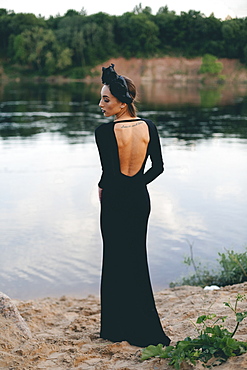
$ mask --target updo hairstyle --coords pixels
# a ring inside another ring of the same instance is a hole
[[[125,79],[128,89],[130,95],[133,100],[129,103],[127,105],[129,113],[131,117],[135,117],[137,112],[137,109],[134,102],[137,94],[136,88],[133,82],[130,78],[123,76],[124,80]]]

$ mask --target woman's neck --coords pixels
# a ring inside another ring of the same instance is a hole
[[[131,116],[128,114],[125,114],[121,115],[116,115],[114,121],[115,122],[125,120],[129,120],[135,119],[139,118],[135,116],[136,117]]]
[[[115,119],[114,120],[115,122],[119,120],[124,120],[133,119],[137,117],[132,117],[130,114],[128,109],[127,108],[126,106],[124,109],[119,112],[115,115]]]

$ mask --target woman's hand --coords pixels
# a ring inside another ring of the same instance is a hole
[[[103,189],[99,187],[98,188],[98,193],[100,202],[102,198],[102,193]]]

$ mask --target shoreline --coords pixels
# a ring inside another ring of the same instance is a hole
[[[96,83],[100,82],[101,71],[103,65],[115,64],[116,68],[121,71],[122,75],[134,79],[136,84],[143,84],[153,82],[160,82],[174,84],[182,86],[189,84],[197,84],[201,86],[218,86],[232,84],[247,85],[247,66],[241,63],[238,59],[220,58],[216,60],[223,65],[222,73],[217,75],[203,74],[199,73],[203,57],[197,57],[189,59],[185,57],[164,56],[145,59],[141,58],[131,58],[127,59],[123,57],[112,58],[96,66],[91,68],[89,75],[82,78],[72,78],[61,75],[40,76],[34,75],[30,78],[26,76],[17,74],[13,77],[6,75],[3,68],[0,72],[0,83],[14,81],[18,82],[29,79],[37,82],[60,83],[71,83],[75,82],[92,83]]]
[[[30,330],[32,338],[26,338],[14,322],[0,315],[0,327],[5,329],[0,331],[0,369],[55,369],[59,370],[70,369],[104,370],[108,369],[135,370],[149,370],[153,369],[160,370],[171,369],[167,360],[155,358],[142,362],[140,361],[141,349],[130,345],[126,342],[114,343],[99,338],[100,312],[100,302],[97,296],[90,295],[86,298],[77,298],[66,296],[58,298],[42,298],[24,301],[20,300],[12,300]],[[247,282],[225,287],[218,290],[206,291],[199,287],[181,286],[183,287],[168,288],[154,294],[157,308],[162,324],[166,333],[172,340],[171,345],[188,337],[196,337],[197,333],[191,321],[195,322],[198,316],[203,314],[214,313],[221,316],[229,316],[224,325],[230,330],[234,327],[235,319],[229,308],[225,307],[223,303],[229,301],[234,302],[238,293],[247,295]],[[223,370],[247,369],[247,353],[237,357],[231,358],[219,368]],[[241,323],[235,338],[247,342],[246,323]],[[246,309],[246,300],[238,305],[241,310]],[[194,369],[203,369],[202,365],[198,364]]]

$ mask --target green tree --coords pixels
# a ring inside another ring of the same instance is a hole
[[[86,62],[90,64],[95,64],[112,56],[116,55],[116,46],[114,37],[114,33],[115,17],[110,16],[107,14],[100,12],[95,14],[94,14],[87,17],[87,21],[85,26],[84,37],[86,44],[85,52]]]
[[[71,17],[80,15],[80,12],[77,11],[72,9],[69,9],[64,16],[65,17]]]
[[[6,11],[6,9],[1,9],[0,12],[0,54],[6,58],[7,56],[12,57],[13,53],[12,47],[13,43],[9,41],[13,40],[13,37],[20,34],[25,30],[31,29],[35,27],[41,27],[46,28],[46,24],[44,18],[37,18],[34,14],[30,14],[20,13],[16,14],[11,11]]]
[[[45,55],[44,68],[47,72],[47,73],[51,74],[55,71],[56,67],[56,60],[52,52],[51,51],[47,51]]]
[[[38,27],[47,28],[46,23],[44,18],[37,18],[34,14],[30,13],[16,13],[18,14],[13,14],[10,18],[10,22],[9,26],[11,34],[17,35],[28,29],[33,29],[34,27]]]
[[[88,16],[84,8],[79,12],[70,8],[64,16],[51,17],[47,20],[30,13],[16,13],[0,8],[0,56],[4,62],[9,64],[17,63],[32,68],[40,73],[54,73],[70,69],[77,71],[74,75],[81,76],[83,71],[111,57],[123,56],[148,58],[159,55],[182,55],[186,57],[191,57],[209,54],[218,57],[236,58],[247,64],[247,18],[237,19],[230,19],[223,21],[215,17],[213,13],[207,17],[199,11],[191,10],[177,15],[166,6],[160,8],[155,16],[153,15],[150,7],[143,8],[140,2],[132,11],[119,16],[112,16],[102,12]]]
[[[10,24],[11,20],[11,16],[7,11],[6,9],[0,9],[0,51],[0,55],[1,53],[3,57],[4,53],[6,56],[6,51],[8,48],[8,40],[11,34]]]
[[[63,50],[58,44],[55,35],[52,30],[49,30],[38,27],[32,28],[34,29],[24,31],[20,34],[14,37],[13,41],[14,61],[23,65],[27,64],[30,67],[40,72],[49,73],[53,73],[57,70],[61,70],[71,65],[71,59],[72,51],[67,48]]]
[[[114,18],[104,13],[99,13],[89,16],[75,14],[61,18],[56,31],[57,38],[60,44],[73,50],[73,65],[78,66],[93,65],[107,58],[111,55],[113,55],[116,49],[114,38]]]
[[[116,42],[118,45],[119,52],[123,55],[127,57],[135,56],[138,57],[148,57],[153,56],[157,53],[159,44],[159,40],[158,36],[159,30],[157,25],[153,21],[149,14],[142,13],[137,14],[127,13],[117,19],[116,32]]]
[[[160,8],[156,15],[154,20],[156,25],[157,25],[159,31],[158,35],[159,41],[159,46],[160,52],[168,53],[175,50],[177,46],[174,41],[175,38],[179,31],[176,26],[176,20],[178,16],[176,15],[174,11],[169,11],[167,6],[165,7]]]
[[[178,46],[184,55],[190,57],[200,55],[203,45],[205,41],[207,31],[206,26],[205,17],[202,13],[198,11],[191,10],[187,13],[182,11],[180,17],[176,17],[176,27],[178,31],[174,40],[174,45]]]
[[[57,65],[55,66],[59,69],[57,70],[63,70],[72,64],[72,50],[68,48],[64,48],[66,49],[62,49],[58,54],[57,61]]]
[[[214,14],[211,14],[210,16],[203,19],[204,23],[204,36],[203,41],[201,44],[200,52],[201,50],[201,55],[208,53],[209,54],[216,55],[219,57],[223,57],[224,55],[224,42],[223,44],[221,29],[222,23],[219,19],[215,18]]]
[[[241,21],[237,19],[232,19],[230,20],[224,21],[222,27],[222,33],[224,44],[226,55],[226,57],[231,58],[237,58],[240,56],[241,52],[240,42],[241,28]],[[246,43],[247,39],[246,41],[245,39],[245,45]]]
[[[223,66],[224,65],[220,62],[217,62],[217,58],[214,56],[209,54],[205,54],[202,60],[202,64],[200,68],[199,73],[206,73],[212,75],[218,75],[222,72]]]
[[[84,61],[84,50],[85,46],[83,28],[85,24],[86,20],[84,16],[76,15],[71,16],[67,16],[60,18],[55,31],[56,36],[59,43],[61,45],[65,48],[66,47],[70,48],[73,52],[73,65],[81,66]]]
[[[143,13],[147,15],[151,15],[152,13],[152,12],[151,8],[147,6],[144,8],[143,8],[141,3],[138,4],[140,5],[135,6],[133,10],[134,15],[135,14],[139,14]]]

